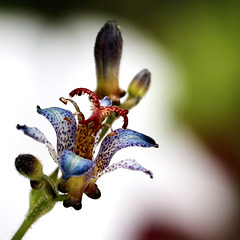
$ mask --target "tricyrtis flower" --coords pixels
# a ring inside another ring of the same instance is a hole
[[[64,207],[72,206],[76,209],[81,209],[81,202],[83,193],[92,198],[96,199],[100,197],[100,192],[95,183],[97,179],[105,173],[112,171],[119,168],[124,168],[134,170],[141,171],[147,174],[152,178],[152,173],[148,170],[132,159],[127,159],[113,164],[109,166],[111,159],[116,152],[121,149],[129,146],[152,147],[159,147],[152,138],[135,131],[127,129],[128,121],[127,115],[128,111],[111,105],[111,102],[107,96],[103,100],[99,100],[95,93],[85,88],[80,88],[73,90],[70,94],[71,98],[75,95],[81,95],[85,93],[89,94],[90,100],[92,103],[92,114],[87,120],[74,100],[61,98],[59,99],[66,104],[70,101],[74,106],[77,112],[73,113],[62,108],[54,107],[43,109],[37,106],[37,112],[47,118],[55,129],[57,137],[57,152],[39,128],[17,125],[17,129],[21,129],[24,133],[37,141],[46,145],[53,159],[59,166],[62,173],[62,177],[58,187],[61,192],[67,193],[67,197],[64,201]],[[111,132],[103,139],[97,156],[94,159],[94,149],[98,141],[98,137],[104,124],[105,118],[113,113],[124,118],[124,122],[123,127]],[[74,117],[77,116],[77,121]]]

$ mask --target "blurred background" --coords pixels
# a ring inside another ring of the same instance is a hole
[[[131,1],[60,1],[0,0],[0,49],[1,109],[2,159],[0,221],[0,239],[10,239],[22,221],[28,209],[28,195],[30,188],[28,181],[18,174],[14,167],[14,160],[19,153],[31,153],[39,157],[42,161],[45,173],[50,174],[56,167],[44,147],[15,130],[16,123],[39,127],[47,136],[52,143],[56,143],[54,130],[47,121],[36,113],[36,105],[43,107],[62,106],[58,100],[60,96],[66,97],[71,90],[78,87],[96,88],[96,82],[93,50],[96,34],[107,20],[116,20],[121,27],[124,40],[123,53],[120,71],[120,86],[125,90],[136,73],[146,67],[152,74],[152,85],[146,97],[129,114],[129,127],[152,137],[160,144],[160,149],[125,149],[115,155],[113,161],[129,158],[134,158],[145,167],[152,170],[154,177],[153,181],[141,173],[120,170],[102,177],[98,182],[103,197],[96,201],[87,198],[83,198],[83,210],[64,209],[60,203],[48,214],[42,218],[29,230],[24,239],[67,239],[132,240],[236,240],[240,239],[239,228],[239,185],[240,110],[239,106],[240,74],[239,62],[240,58],[240,7],[238,1],[172,1],[168,2],[155,0]],[[122,122],[118,121],[113,128],[120,127]],[[88,103],[79,98],[79,102]]]

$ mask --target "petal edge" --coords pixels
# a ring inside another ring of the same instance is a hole
[[[123,148],[130,147],[130,146],[135,147],[137,146],[146,148],[153,147],[157,148],[159,146],[158,145],[155,141],[155,140],[148,136],[138,132],[128,129],[118,129],[108,134],[104,139],[101,144],[98,155],[97,154],[96,160],[98,171],[96,172],[99,172],[108,166],[111,160],[111,159],[116,152]]]
[[[113,164],[107,167],[100,172],[92,178],[98,178],[102,176],[104,174],[115,170],[121,168],[137,171],[141,171],[150,176],[150,178],[153,178],[153,175],[151,171],[146,169],[135,160],[133,159],[126,159]]]

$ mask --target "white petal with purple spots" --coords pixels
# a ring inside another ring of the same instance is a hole
[[[46,145],[51,156],[56,163],[58,163],[59,162],[59,158],[53,146],[52,145],[45,136],[38,128],[34,127],[29,127],[25,125],[17,125],[17,129],[23,131],[24,133],[25,134],[30,137],[37,141]]]
[[[127,159],[113,164],[107,167],[102,171],[100,172],[95,176],[92,178],[98,178],[104,174],[110,172],[111,172],[117,169],[122,168],[131,170],[140,171],[141,171],[149,175],[151,179],[152,177],[153,179],[153,175],[151,171],[146,169],[142,166],[136,161],[133,159]]]
[[[99,152],[95,160],[97,164],[98,170],[98,171],[102,170],[108,166],[110,162],[112,157],[118,150],[131,146],[137,146],[146,148],[147,147],[158,147],[158,144],[151,138],[150,137],[135,131],[128,129],[117,129],[106,136],[102,142],[100,147]]]
[[[55,107],[48,108],[46,109],[42,109],[38,107],[37,112],[42,115],[46,117],[50,122],[54,128],[57,136],[57,147],[58,155],[61,156],[63,150],[68,149],[72,151],[74,150],[75,143],[76,139],[77,124],[75,119],[70,111],[61,108]],[[71,123],[65,119],[66,118],[71,119]]]

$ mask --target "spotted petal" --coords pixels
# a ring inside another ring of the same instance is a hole
[[[153,179],[153,175],[151,171],[146,169],[142,166],[136,161],[133,159],[127,159],[113,164],[107,167],[100,172],[95,176],[94,175],[94,179],[97,178],[98,178],[104,174],[115,170],[121,168],[132,170],[139,171],[141,171],[149,175],[151,179],[152,177]]]
[[[97,172],[99,172],[106,168],[109,164],[113,155],[119,150],[130,146],[138,146],[146,148],[147,147],[158,147],[158,144],[151,138],[150,137],[135,131],[128,129],[117,129],[106,136],[102,142],[100,147],[98,156],[96,158],[97,168]]]
[[[67,180],[71,177],[76,177],[88,174],[89,173],[93,172],[94,166],[95,168],[95,163],[92,161],[81,157],[68,150],[64,150],[61,156],[60,161],[60,167],[63,173],[63,180]]]
[[[42,109],[38,106],[37,112],[42,115],[46,117],[50,122],[54,128],[57,136],[57,151],[59,156],[61,156],[63,150],[66,149],[73,151],[74,149],[76,138],[77,125],[74,117],[71,117],[74,115],[69,111],[61,108],[55,107],[48,108],[46,109]],[[71,122],[68,121],[70,118]]]
[[[37,141],[46,145],[50,154],[54,161],[58,163],[59,162],[59,158],[53,146],[52,145],[45,136],[38,128],[34,127],[29,127],[25,125],[17,125],[17,129],[23,131],[24,133],[25,134],[30,137]]]

